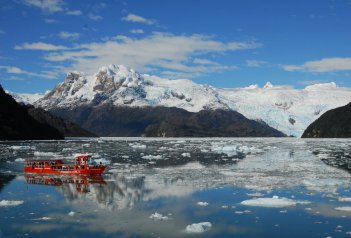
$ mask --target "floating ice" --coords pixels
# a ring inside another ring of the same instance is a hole
[[[16,160],[15,158],[15,162],[25,162],[25,159],[21,158],[17,158]]]
[[[261,193],[260,193],[247,193],[247,196],[256,197],[260,197],[265,195]]]
[[[161,214],[156,212],[152,214],[148,217],[151,219],[156,220],[167,220],[170,218],[166,216],[164,216]]]
[[[51,220],[55,218],[47,217],[40,217],[42,218],[32,219],[33,220]]]
[[[186,228],[186,232],[193,233],[201,233],[209,230],[212,226],[213,225],[209,222],[202,222],[198,223],[194,223],[190,225],[187,225]]]
[[[345,202],[351,202],[351,197],[340,197],[339,196],[338,201]]]
[[[291,199],[282,197],[283,198],[279,198],[278,196],[274,196],[271,198],[259,198],[246,200],[241,202],[242,205],[250,206],[269,207],[278,208],[282,207],[295,206],[298,204],[307,204],[311,203],[307,201],[295,200]]]
[[[210,204],[207,202],[203,202],[199,201],[201,202],[197,202],[197,205],[202,206],[207,206]]]
[[[34,156],[55,156],[56,154],[52,152],[45,152],[35,151],[34,154]]]
[[[67,214],[70,216],[74,216],[75,214],[75,212],[71,211]]]
[[[181,153],[182,157],[191,157],[191,154],[189,153],[182,153],[182,155]]]
[[[218,154],[225,154],[228,156],[234,156],[238,154],[239,153],[249,154],[252,153],[261,152],[262,150],[257,148],[253,146],[237,145],[225,145],[217,143],[212,143],[211,151]]]
[[[137,143],[131,143],[128,145],[134,149],[146,149],[146,145],[141,144]]]
[[[343,207],[336,207],[335,210],[342,211],[351,212],[351,206],[347,206]]]
[[[13,150],[28,150],[32,148],[29,146],[11,146],[10,148]]]
[[[24,201],[20,201],[12,200],[13,201],[9,200],[1,200],[0,203],[0,207],[16,206],[20,205],[24,203]]]
[[[143,159],[154,160],[152,159],[159,160],[157,159],[162,159],[162,155],[146,155],[142,156]]]

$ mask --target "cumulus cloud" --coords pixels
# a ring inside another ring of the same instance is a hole
[[[36,77],[47,78],[51,79],[56,78],[57,74],[57,72],[49,71],[44,71],[40,73],[31,72],[14,66],[0,66],[0,69],[4,70],[5,72],[9,74],[22,75],[32,76]],[[15,77],[10,77],[9,79],[17,80],[21,80],[21,78]]]
[[[49,13],[53,13],[63,11],[63,7],[64,3],[62,0],[49,0],[51,1],[45,0],[24,0],[24,3],[29,6],[32,6],[40,8],[43,12]]]
[[[52,19],[47,18],[43,20],[45,21],[45,22],[50,24],[51,23],[56,23],[59,21]]]
[[[79,38],[80,36],[80,34],[75,32],[61,32],[57,35],[62,39],[66,39],[75,40]]]
[[[284,70],[289,71],[299,71],[320,72],[324,72],[345,71],[350,71],[351,69],[351,58],[347,57],[343,58],[339,57],[340,58],[324,58],[320,60],[312,61],[308,61],[301,65],[284,65],[282,66]]]
[[[141,16],[134,14],[131,13],[126,16],[122,18],[122,21],[132,22],[145,24],[147,25],[151,25],[156,23],[156,21],[151,19],[147,19]]]
[[[82,11],[78,10],[66,10],[66,14],[69,15],[77,16],[82,15]]]
[[[96,15],[91,13],[89,14],[88,15],[88,16],[91,20],[98,21],[102,19],[102,16],[98,15]]]
[[[60,12],[63,12],[67,14],[67,15],[71,15],[78,16],[82,14],[83,13],[79,10],[73,10],[63,7],[67,4],[62,0],[24,0],[23,3],[28,6],[40,8],[43,13],[48,14],[52,14]]]
[[[246,63],[248,67],[254,67],[259,68],[265,65],[267,65],[267,62],[266,61],[258,60],[246,60]]]
[[[60,45],[55,45],[47,43],[41,42],[36,42],[34,43],[24,43],[21,45],[17,45],[13,48],[16,50],[35,50],[50,51],[65,50],[69,49],[68,47]]]
[[[154,73],[157,72],[172,78],[182,75],[191,78],[198,77],[210,73],[236,69],[238,66],[230,65],[223,65],[213,61],[207,60],[206,57],[215,54],[240,50],[254,49],[262,45],[255,42],[226,42],[218,41],[206,35],[177,35],[166,33],[154,33],[143,38],[133,38],[121,35],[105,39],[103,42],[94,42],[75,46],[71,48],[43,43],[25,43],[14,48],[19,49],[33,49],[51,51],[43,55],[45,59],[56,64],[67,62],[73,62],[69,68],[65,68],[65,71],[72,70],[77,70],[89,73],[94,73],[99,67],[113,63],[118,64],[123,64],[145,73],[150,72]]]
[[[140,29],[134,29],[130,30],[130,33],[135,34],[143,34],[144,32],[144,30]]]

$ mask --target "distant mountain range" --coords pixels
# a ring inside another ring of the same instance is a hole
[[[124,130],[123,135],[157,135],[169,127],[173,115],[181,115],[181,123],[177,123],[173,120],[172,125],[178,125],[174,130],[180,131],[179,127],[188,128],[188,132],[182,131],[186,134],[191,133],[191,127],[196,125],[197,129],[214,124],[209,122],[201,121],[197,115],[206,115],[206,119],[211,118],[210,114],[216,115],[216,121],[222,121],[222,116],[237,112],[261,125],[271,127],[288,135],[300,137],[307,126],[328,110],[347,104],[351,97],[351,89],[339,87],[334,83],[317,84],[300,89],[295,89],[288,86],[274,86],[268,82],[263,88],[254,85],[244,88],[221,89],[206,85],[197,84],[187,79],[172,80],[144,74],[139,74],[135,70],[122,66],[111,65],[107,67],[101,67],[96,74],[90,75],[75,71],[68,73],[66,79],[42,97],[19,94],[14,95],[17,100],[29,102],[54,114],[71,120],[86,129],[100,135],[120,135],[115,128],[119,128],[120,132]],[[226,131],[234,126],[230,123],[221,126],[222,130]],[[242,136],[253,135],[245,132]],[[171,137],[174,132],[169,131]],[[136,128],[134,133],[131,128]],[[197,131],[200,135],[204,132]],[[110,128],[105,128],[110,124]]]
[[[310,125],[308,127],[303,134],[302,137],[307,138],[351,138],[351,103],[347,104],[347,105],[330,110],[326,112],[320,117]]]

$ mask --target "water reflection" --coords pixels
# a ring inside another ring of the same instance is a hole
[[[60,186],[64,187],[66,185],[74,187],[77,193],[86,193],[90,192],[90,185],[95,184],[105,184],[105,182],[102,176],[100,175],[91,176],[83,175],[62,176],[58,176],[40,175],[26,174],[28,175],[24,175],[25,181],[26,179],[27,184],[43,185],[52,186]]]

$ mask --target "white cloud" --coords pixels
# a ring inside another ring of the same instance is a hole
[[[24,3],[29,6],[32,6],[40,8],[43,12],[49,13],[53,13],[63,11],[63,7],[64,3],[62,0],[24,0]]]
[[[67,9],[65,10],[67,15],[71,15],[76,16],[82,15],[82,12],[79,10],[69,10]]]
[[[21,45],[17,45],[13,48],[16,50],[34,50],[51,51],[65,50],[69,49],[68,47],[60,45],[55,45],[47,43],[41,42],[36,42],[34,43],[24,43]]]
[[[144,30],[140,29],[134,29],[130,30],[130,33],[137,34],[143,34],[144,32]]]
[[[129,13],[131,14],[129,14],[125,17],[122,18],[122,21],[126,21],[131,22],[140,23],[148,25],[151,25],[156,23],[156,21],[151,19],[147,19],[141,16],[133,14]]]
[[[263,66],[267,64],[267,62],[266,61],[258,60],[246,60],[246,63],[248,67],[254,67],[258,68]]]
[[[79,38],[80,36],[80,34],[75,32],[61,32],[57,35],[62,39],[68,39],[75,40]]]
[[[308,61],[301,65],[284,65],[282,66],[284,70],[289,71],[299,71],[320,72],[324,72],[345,71],[350,71],[351,69],[351,57],[347,57],[343,58],[339,57],[340,58],[324,58],[320,60],[312,61]]]
[[[218,65],[218,63],[210,60],[205,59],[195,58],[193,61],[194,64],[207,65]]]
[[[9,74],[21,75],[32,76],[36,77],[47,78],[52,79],[57,77],[57,72],[49,71],[44,71],[40,73],[30,72],[14,66],[0,66],[0,69],[6,70],[4,71]],[[22,80],[22,78],[16,77],[11,76],[11,77],[8,78],[11,80]]]
[[[297,82],[298,84],[306,86],[325,83],[328,81],[322,80],[304,80],[306,81],[301,81]]]
[[[45,14],[52,14],[60,12],[66,13],[67,15],[71,15],[78,16],[82,14],[83,13],[79,10],[73,10],[65,8],[63,7],[67,4],[62,0],[23,0],[24,4],[25,4],[28,6],[40,8]]]
[[[117,36],[109,39],[103,42],[96,42],[85,44],[63,51],[53,52],[45,55],[44,58],[49,61],[56,62],[64,62],[69,61],[74,62],[69,69],[79,70],[88,73],[94,73],[97,69],[103,65],[108,65],[112,63],[125,65],[134,68],[139,71],[146,72],[154,71],[158,69],[165,74],[189,74],[189,77],[214,72],[236,69],[238,67],[224,65],[211,61],[203,59],[199,59],[191,60],[194,57],[239,50],[253,49],[262,46],[255,42],[223,42],[214,40],[208,36],[200,35],[177,35],[162,33],[154,33],[142,39],[136,39],[123,36]],[[28,47],[21,46],[21,49],[27,48],[32,50],[35,43],[31,44],[26,43]],[[50,51],[63,46],[55,46],[50,45]],[[42,50],[44,47],[36,47]]]
[[[91,20],[98,21],[102,19],[102,16],[92,14],[91,12],[89,15],[88,13],[88,16]]]
[[[43,20],[47,23],[57,23],[58,21],[53,19],[49,19],[47,18]]]

